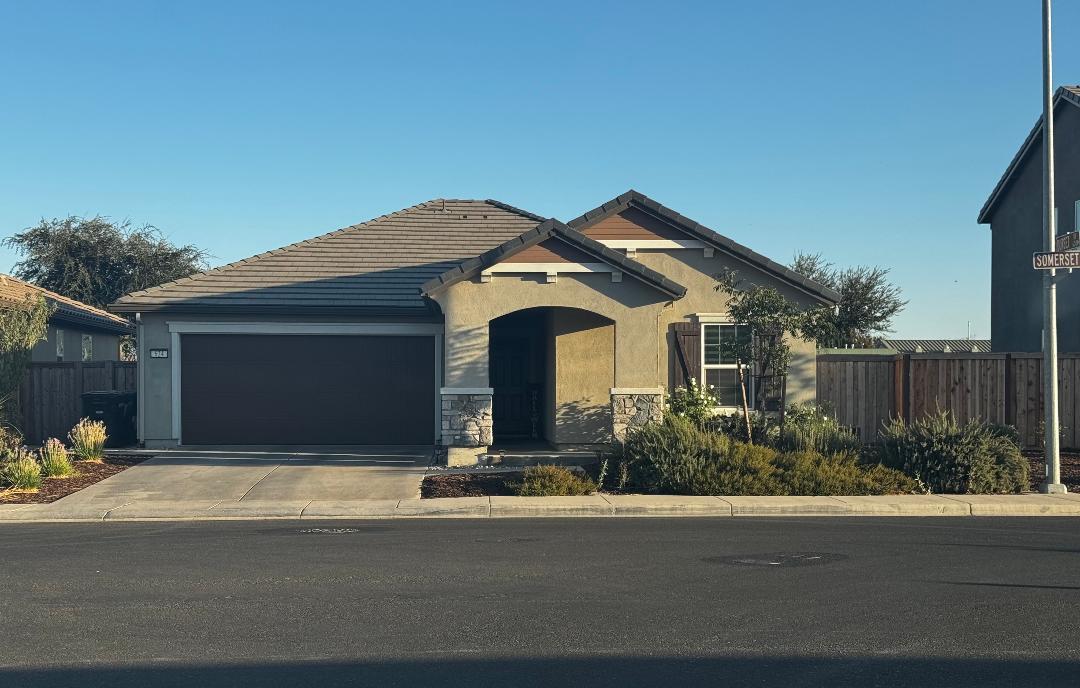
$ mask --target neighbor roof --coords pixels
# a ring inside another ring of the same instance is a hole
[[[961,353],[969,353],[973,352],[986,353],[991,351],[991,340],[959,339],[879,339],[880,346],[901,353],[940,353],[944,352]]]
[[[620,268],[625,272],[676,298],[681,298],[687,292],[684,287],[642,264],[629,258],[574,230],[558,220],[548,219],[533,229],[492,249],[477,257],[463,263],[424,284],[422,289],[426,295],[466,279],[470,279],[484,270],[530,247],[552,238],[558,238],[601,259],[606,262]]]
[[[111,307],[117,311],[237,309],[246,312],[294,312],[297,306],[312,314],[320,311],[428,315],[434,307],[421,295],[420,286],[455,266],[526,232],[542,221],[541,217],[496,201],[436,199],[365,222],[121,298]]]
[[[41,296],[56,309],[50,319],[103,330],[119,334],[128,334],[134,331],[133,325],[124,319],[108,312],[8,275],[0,274],[0,306],[21,306],[28,300]]]
[[[635,190],[631,190],[567,223],[571,228],[581,231],[598,221],[631,207],[636,207],[674,225],[696,239],[737,258],[747,262],[781,280],[786,282],[824,302],[835,305],[841,298],[839,293],[784,266],[664,206]]]
[[[981,209],[977,220],[979,224],[986,224],[990,222],[990,216],[1008,185],[1031,150],[1041,142],[1043,122],[1041,114],[1034,126],[1006,169]],[[1055,92],[1053,106],[1055,117],[1058,108],[1067,103],[1080,107],[1080,86],[1062,86]]]

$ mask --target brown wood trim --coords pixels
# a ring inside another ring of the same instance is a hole
[[[589,254],[558,239],[549,239],[540,243],[525,249],[499,262],[504,264],[515,263],[598,263],[600,259]]]

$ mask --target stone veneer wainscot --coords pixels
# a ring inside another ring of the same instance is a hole
[[[613,429],[613,438],[620,443],[625,441],[628,431],[642,427],[648,424],[661,422],[663,417],[663,390],[659,388],[611,388],[611,398]]]
[[[441,428],[442,444],[447,447],[488,447],[492,442],[492,388],[443,388],[441,395],[442,411],[442,423]]]

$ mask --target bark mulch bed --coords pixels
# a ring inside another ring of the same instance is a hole
[[[77,474],[63,478],[43,478],[42,487],[36,492],[0,491],[0,503],[31,504],[50,503],[98,482],[151,458],[143,455],[109,455],[104,458],[102,463],[76,461],[72,462]]]
[[[514,492],[508,484],[522,479],[522,472],[507,472],[494,474],[488,473],[437,475],[424,477],[421,488],[421,498],[427,498],[490,496],[513,496]]]
[[[1060,455],[1061,475],[1061,480],[1070,492],[1080,492],[1080,452],[1070,452],[1062,451]],[[1038,491],[1039,486],[1045,478],[1045,471],[1042,451],[1025,451],[1024,455],[1030,460],[1030,486],[1033,491]]]

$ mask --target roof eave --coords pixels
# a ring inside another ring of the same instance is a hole
[[[1041,114],[1035,124],[1016,153],[980,210],[977,220],[977,224],[990,224],[991,216],[999,200],[1011,181],[1013,176],[1026,158],[1031,149],[1041,138],[1043,119]],[[1053,107],[1055,118],[1058,107],[1063,103],[1068,102],[1080,108],[1080,95],[1071,90],[1060,86],[1055,93]]]
[[[807,278],[772,260],[659,203],[635,190],[631,190],[567,223],[574,229],[578,230],[635,205],[680,228],[711,246],[767,272],[777,278],[788,283],[825,304],[834,305],[842,299],[838,292]]]
[[[422,285],[421,293],[428,297],[459,282],[470,279],[489,267],[549,238],[556,237],[575,245],[611,264],[621,267],[624,271],[675,299],[683,298],[686,288],[642,264],[632,260],[554,219],[547,219],[536,227],[478,257],[470,259]]]

